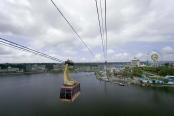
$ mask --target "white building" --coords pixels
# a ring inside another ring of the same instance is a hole
[[[134,59],[132,59],[131,64],[133,66],[138,66],[139,68],[140,64],[140,63],[139,59],[138,59],[134,57]]]
[[[13,68],[9,66],[7,69],[8,72],[19,72],[19,68]]]
[[[0,69],[0,73],[4,73],[7,72],[7,69]]]
[[[174,81],[174,76],[170,75],[166,75],[165,78],[166,79],[171,80],[169,81]]]
[[[64,69],[64,65],[60,64],[54,64],[53,66],[53,70],[58,71],[59,70],[63,70]]]
[[[32,64],[31,71],[42,72],[46,70],[46,66],[44,65],[40,65],[34,64],[33,66]]]

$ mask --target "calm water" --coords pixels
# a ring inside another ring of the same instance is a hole
[[[79,97],[72,103],[63,103],[59,101],[59,97],[60,87],[63,82],[63,74],[51,74],[49,73],[45,74],[20,75],[6,76],[0,76],[0,116],[69,116],[117,116],[124,115],[133,116],[162,115],[174,115],[174,88],[145,88],[133,86],[127,86],[123,87],[109,83],[102,82],[96,79],[93,73],[75,73],[71,74],[72,77],[81,83],[81,93]]]

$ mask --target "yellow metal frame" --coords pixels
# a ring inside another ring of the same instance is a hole
[[[76,84],[78,82],[74,80],[70,77],[68,66],[68,64],[65,65],[64,76],[64,85],[71,86]]]

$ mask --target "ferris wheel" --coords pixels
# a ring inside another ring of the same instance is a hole
[[[158,65],[159,55],[157,52],[152,52],[150,56],[151,59],[153,63],[153,66],[157,66]]]
[[[151,54],[151,60],[154,61],[158,61],[159,57],[160,56],[156,53],[152,53],[154,54]]]

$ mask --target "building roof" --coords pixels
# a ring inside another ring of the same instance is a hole
[[[133,61],[139,61],[139,58],[138,60],[135,56],[132,60]]]
[[[174,76],[170,75],[165,76],[166,79],[170,78],[174,78]]]

